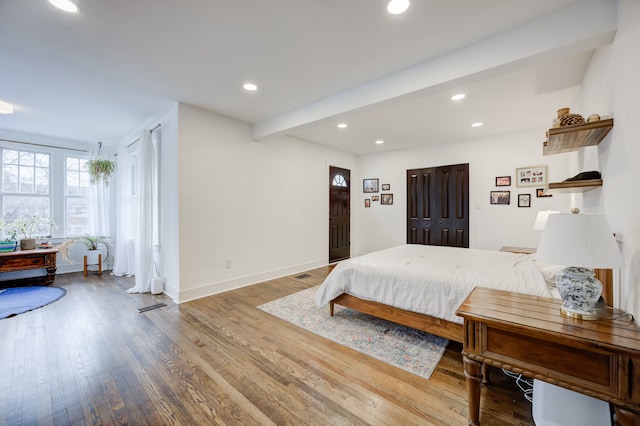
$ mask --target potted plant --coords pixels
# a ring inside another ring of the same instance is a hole
[[[4,238],[4,240],[0,241],[0,252],[9,252],[14,251],[17,245],[16,238],[16,233],[12,232],[10,236]],[[2,235],[4,228],[4,223],[0,218],[0,235]]]
[[[93,236],[87,235],[82,237],[77,238],[76,241],[85,245],[87,249],[88,263],[90,264],[94,264],[98,263],[98,258],[97,254],[104,249],[105,252],[104,261],[107,262],[111,259],[111,246],[108,241],[107,237],[101,236]],[[91,256],[91,262],[89,262],[89,256]]]
[[[88,161],[87,160],[86,167],[90,175],[90,180],[91,184],[95,184],[99,182],[104,182],[108,186],[110,177],[115,171],[116,167],[116,163],[108,159],[103,158],[101,150],[102,142],[98,142],[98,153],[96,158]]]
[[[20,215],[8,226],[14,235],[21,235],[20,246],[22,250],[26,250],[35,249],[37,236],[48,236],[52,227],[56,226],[55,225],[48,216],[34,215]]]
[[[99,182],[103,182],[108,186],[110,177],[115,171],[116,165],[112,160],[98,158],[87,161],[86,166],[89,172],[90,176],[90,181],[93,185]]]

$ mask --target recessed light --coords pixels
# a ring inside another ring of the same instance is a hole
[[[12,105],[6,102],[0,101],[0,114],[12,114],[14,111],[14,109]]]
[[[336,126],[339,128],[343,129],[348,127],[349,126],[345,123],[340,123]]]
[[[471,125],[473,127],[479,127],[483,126],[483,123],[481,122],[476,122]]]
[[[384,141],[382,140],[376,140],[375,143],[379,145],[384,143]]]
[[[410,4],[409,0],[391,0],[388,4],[387,9],[389,13],[394,14],[400,14],[406,11],[408,8]]]
[[[49,0],[50,3],[57,7],[57,8],[66,12],[73,13],[77,13],[79,9],[78,10],[78,6],[71,1],[69,0]]]
[[[250,91],[256,91],[258,88],[256,84],[252,83],[245,83],[243,86],[245,90]]]
[[[458,93],[460,94],[456,94],[452,96],[451,95],[451,100],[456,101],[464,99],[467,96],[463,93]]]

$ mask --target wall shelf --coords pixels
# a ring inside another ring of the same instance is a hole
[[[590,179],[592,180],[570,181],[553,183],[549,183],[545,188],[544,193],[578,193],[583,192],[602,187],[603,183],[602,179]]]
[[[613,126],[613,118],[610,118],[590,123],[559,127],[549,129],[548,134],[548,141],[543,143],[543,155],[550,155],[574,151],[586,146],[591,146],[599,144],[609,132]]]
[[[543,155],[551,155],[568,152],[575,151],[583,147],[598,145],[613,127],[613,118],[610,118],[590,123],[559,127],[549,129],[548,134],[548,141],[544,142],[543,147]],[[550,183],[545,187],[544,193],[580,193],[602,187],[603,183],[602,179],[593,179],[589,180],[569,181]]]

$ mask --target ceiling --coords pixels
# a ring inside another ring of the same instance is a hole
[[[73,15],[55,9],[47,0],[1,0],[0,5],[0,100],[14,104],[15,114],[0,116],[0,130],[43,135],[65,140],[115,145],[126,143],[126,137],[168,112],[179,101],[250,123],[256,141],[285,134],[359,154],[410,147],[427,143],[442,143],[549,125],[558,107],[574,105],[580,94],[580,85],[594,49],[611,42],[615,33],[615,3],[608,0],[549,0],[525,1],[503,0],[412,0],[409,10],[400,16],[386,13],[386,0],[108,0],[77,0],[81,13]],[[246,92],[241,85],[248,80],[259,84],[258,92]],[[454,104],[449,97],[460,90],[468,97]],[[348,123],[347,129],[337,129],[338,121]],[[485,123],[481,128],[470,127],[476,120]]]

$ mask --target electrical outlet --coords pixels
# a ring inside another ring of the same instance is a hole
[[[227,258],[225,262],[225,267],[227,268],[231,268],[232,266],[232,259],[228,258]]]

